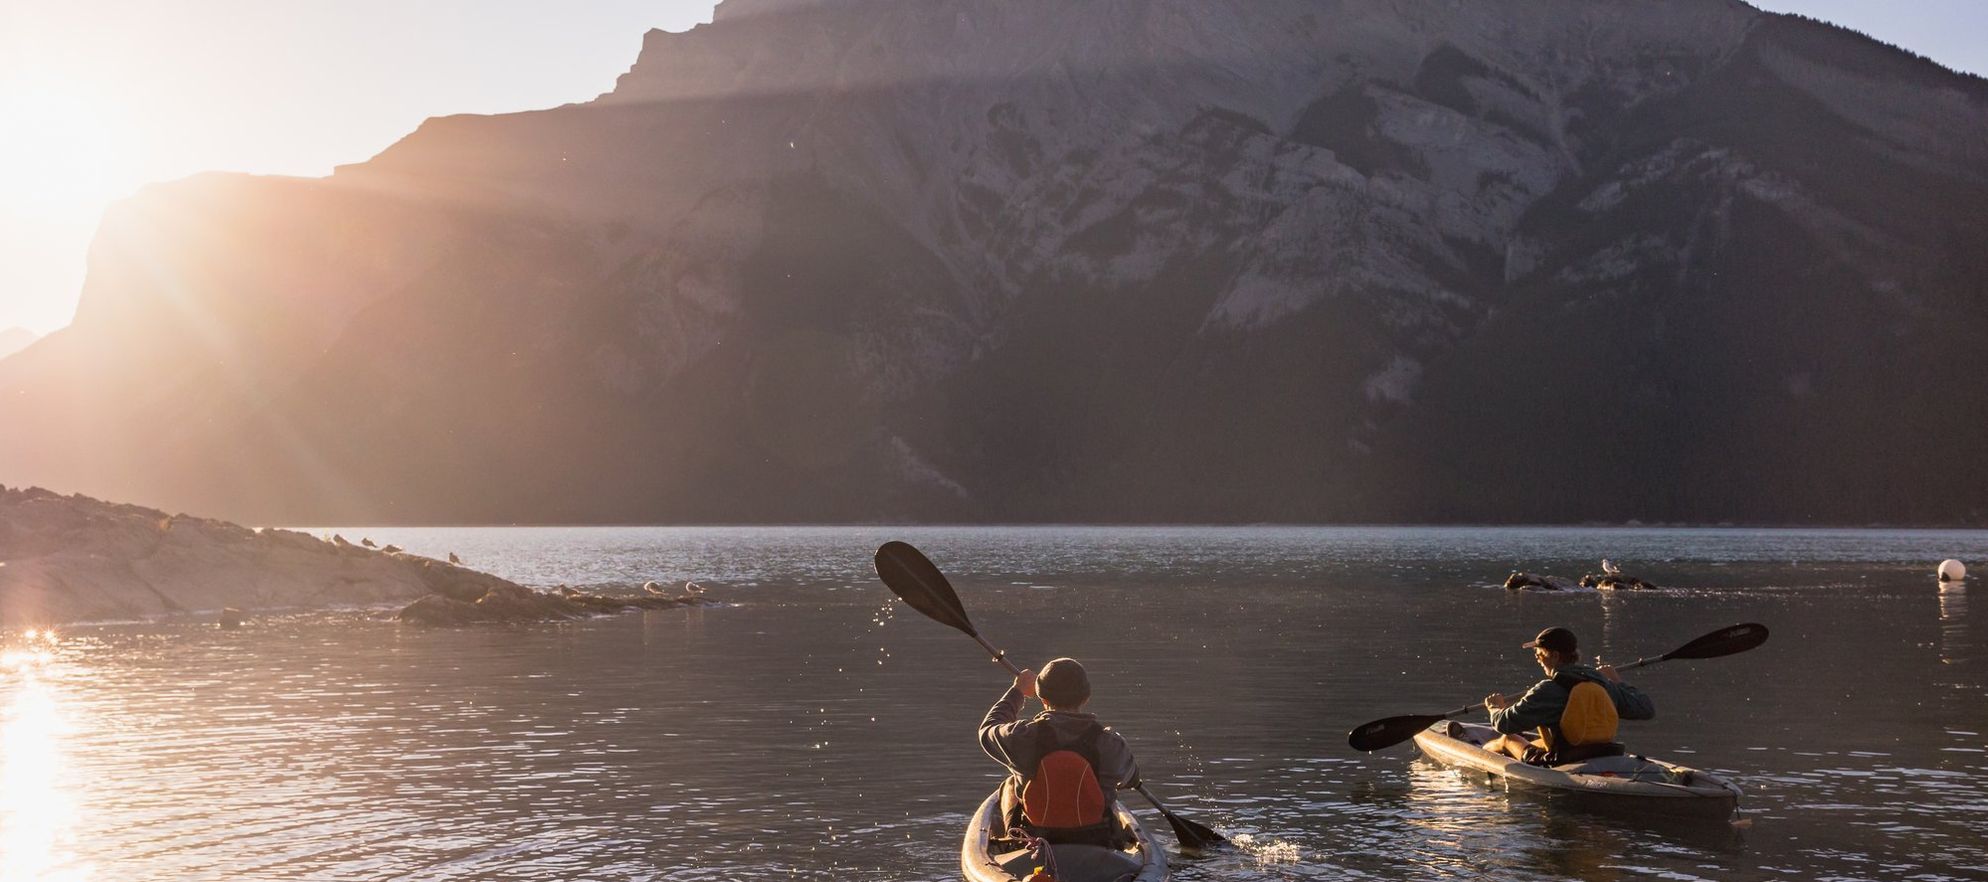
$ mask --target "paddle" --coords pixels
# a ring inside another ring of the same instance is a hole
[[[936,621],[961,631],[974,639],[998,662],[1018,677],[1022,670],[1006,659],[1005,652],[995,647],[980,635],[970,621],[956,593],[943,574],[929,559],[908,543],[893,540],[881,546],[876,553],[875,566],[879,576],[889,589],[913,608]],[[1132,786],[1167,819],[1182,849],[1192,851],[1204,850],[1227,843],[1227,839],[1212,829],[1172,812],[1140,782],[1135,780]]]
[[[1764,625],[1748,623],[1726,627],[1702,636],[1668,653],[1652,658],[1643,658],[1624,665],[1617,666],[1617,670],[1629,670],[1674,659],[1708,659],[1741,653],[1759,646],[1768,638],[1768,630]],[[1349,732],[1348,743],[1355,750],[1372,751],[1386,748],[1410,739],[1417,733],[1442,720],[1467,714],[1482,707],[1482,702],[1439,714],[1397,716],[1374,721],[1355,728]]]

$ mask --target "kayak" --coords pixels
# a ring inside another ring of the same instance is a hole
[[[1051,846],[1058,882],[1163,882],[1169,878],[1166,856],[1132,814],[1120,805],[1114,807],[1123,825],[1135,836],[1135,843],[1123,850],[1088,845],[1060,844]],[[1046,862],[1015,841],[1006,839],[1001,807],[1001,792],[998,788],[980,807],[968,823],[961,849],[961,868],[967,882],[1020,882]]]
[[[1437,763],[1469,773],[1482,773],[1489,784],[1499,782],[1580,795],[1585,806],[1602,809],[1622,809],[1671,816],[1727,818],[1735,811],[1741,791],[1737,785],[1704,771],[1634,755],[1604,757],[1552,767],[1530,765],[1482,747],[1499,735],[1488,726],[1441,720],[1413,737],[1424,755]]]

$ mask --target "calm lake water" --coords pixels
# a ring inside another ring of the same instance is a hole
[[[1084,659],[1098,691],[1092,707],[1129,737],[1150,784],[1180,812],[1233,835],[1244,849],[1179,865],[1175,879],[1946,880],[1988,877],[1988,680],[1983,671],[1982,587],[1939,589],[1932,568],[1944,556],[1988,565],[1988,532],[1559,529],[773,528],[426,529],[338,528],[533,583],[629,589],[644,580],[699,580],[722,605],[530,627],[423,630],[394,624],[378,609],[263,617],[232,633],[190,624],[72,626],[52,640],[9,631],[0,690],[0,879],[642,880],[953,880],[965,817],[999,777],[973,744],[973,727],[1008,679],[966,638],[902,608],[874,578],[869,555],[886,538],[913,541],[948,572],[984,635],[1030,665],[1063,653]],[[1713,770],[1742,784],[1749,830],[1578,814],[1524,793],[1490,789],[1419,760],[1411,745],[1362,756],[1344,746],[1348,729],[1377,716],[1442,710],[1537,679],[1521,643],[1542,627],[1565,623],[1611,661],[1659,654],[1718,625],[1765,622],[1774,639],[1746,656],[1659,665],[1629,675],[1656,698],[1658,719],[1624,726],[1631,749]],[[1606,555],[1666,590],[1632,595],[1509,595],[1497,586],[1513,567],[1578,577]]]

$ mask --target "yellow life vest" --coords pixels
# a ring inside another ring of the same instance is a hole
[[[1569,687],[1569,698],[1557,727],[1546,727],[1544,733],[1548,748],[1605,744],[1615,741],[1619,726],[1619,716],[1610,693],[1601,684],[1588,680],[1581,680]]]

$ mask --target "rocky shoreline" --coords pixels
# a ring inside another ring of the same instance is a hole
[[[0,488],[0,627],[33,627],[85,621],[128,620],[238,611],[404,603],[397,620],[422,625],[552,621],[608,613],[701,604],[700,596],[594,594],[572,590],[538,591],[456,564],[388,548],[378,549],[277,528],[253,529],[232,523],[33,488]]]

